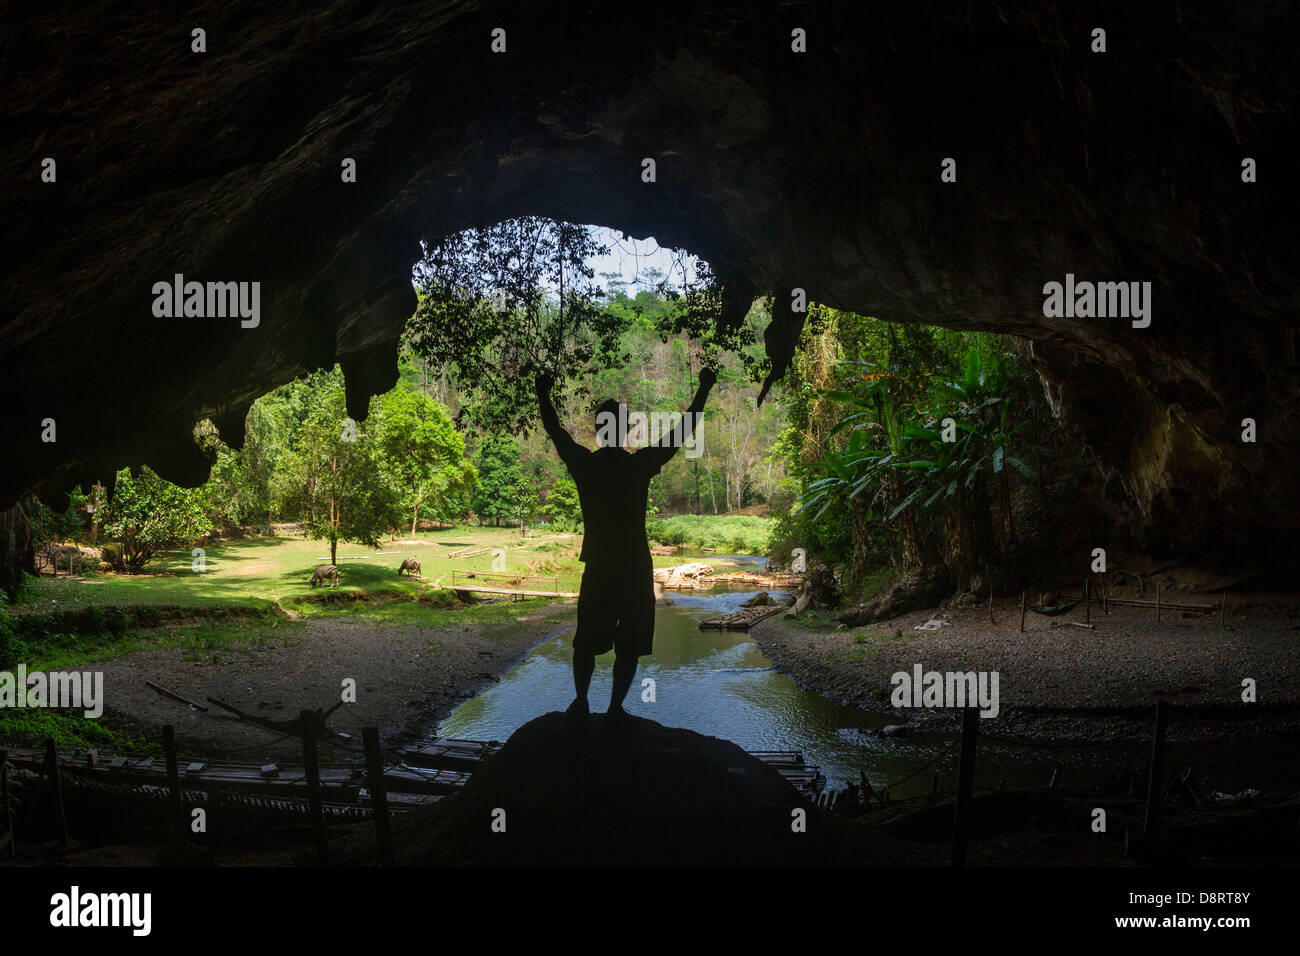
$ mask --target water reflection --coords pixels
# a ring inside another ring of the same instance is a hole
[[[901,718],[848,707],[801,688],[790,678],[777,672],[746,632],[700,631],[700,620],[737,609],[755,590],[717,590],[670,594],[676,605],[656,609],[655,655],[643,658],[626,705],[629,712],[664,724],[731,740],[747,750],[799,750],[835,784],[856,780],[861,769],[876,787],[893,785],[897,797],[928,791],[937,770],[946,788],[955,786],[958,747],[950,734],[930,734],[899,738],[872,733]],[[564,709],[572,699],[571,654],[572,630],[539,646],[496,684],[460,706],[436,728],[439,736],[503,741],[526,722],[545,713]],[[976,775],[976,786],[991,788],[1004,779],[1009,787],[1045,785],[1056,767],[1062,769],[1062,785],[1080,786],[1100,781],[1105,767],[1136,765],[1146,760],[1143,745],[1029,747],[982,736]],[[609,699],[613,654],[598,657],[589,699],[593,710],[603,710]],[[1171,757],[1204,763],[1207,754],[1236,759],[1227,745],[1171,746]],[[1231,773],[1222,786],[1259,786],[1260,773]],[[655,680],[655,702],[642,700],[643,679]]]

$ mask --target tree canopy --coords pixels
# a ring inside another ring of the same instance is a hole
[[[590,396],[592,379],[602,370],[624,366],[630,357],[624,348],[624,333],[646,317],[640,303],[597,282],[591,260],[608,252],[590,227],[535,217],[524,217],[425,242],[424,254],[414,271],[420,305],[408,326],[406,341],[412,351],[451,375],[461,396],[461,413],[483,429],[526,430],[536,419],[533,378],[543,372],[576,395]],[[673,276],[661,275],[655,286],[657,302],[668,305],[650,320],[663,341],[676,334],[696,341],[701,363],[716,367],[721,350],[741,351],[753,332],[748,328],[723,329],[721,287],[706,263],[696,261]]]

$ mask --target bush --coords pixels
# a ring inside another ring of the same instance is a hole
[[[430,605],[436,608],[445,609],[454,608],[458,603],[458,596],[454,590],[446,589],[440,589],[435,591],[422,594],[418,597],[419,603]]]
[[[680,515],[647,521],[647,537],[664,545],[692,545],[743,554],[766,554],[773,523],[769,518],[741,515]]]

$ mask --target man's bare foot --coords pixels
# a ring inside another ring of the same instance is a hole
[[[629,724],[632,716],[621,706],[612,706],[606,711],[605,718],[605,724],[607,727],[612,725],[619,726],[623,726]]]
[[[587,715],[589,711],[588,701],[584,698],[576,698],[566,709],[566,713],[572,715]]]

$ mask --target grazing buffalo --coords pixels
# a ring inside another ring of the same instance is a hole
[[[414,575],[421,575],[421,566],[419,562],[412,558],[407,558],[402,563],[398,571],[399,577],[404,571]]]
[[[337,587],[339,582],[339,571],[337,567],[333,565],[323,565],[316,568],[312,575],[310,582],[310,586],[314,588],[328,580],[332,582],[330,586]]]

